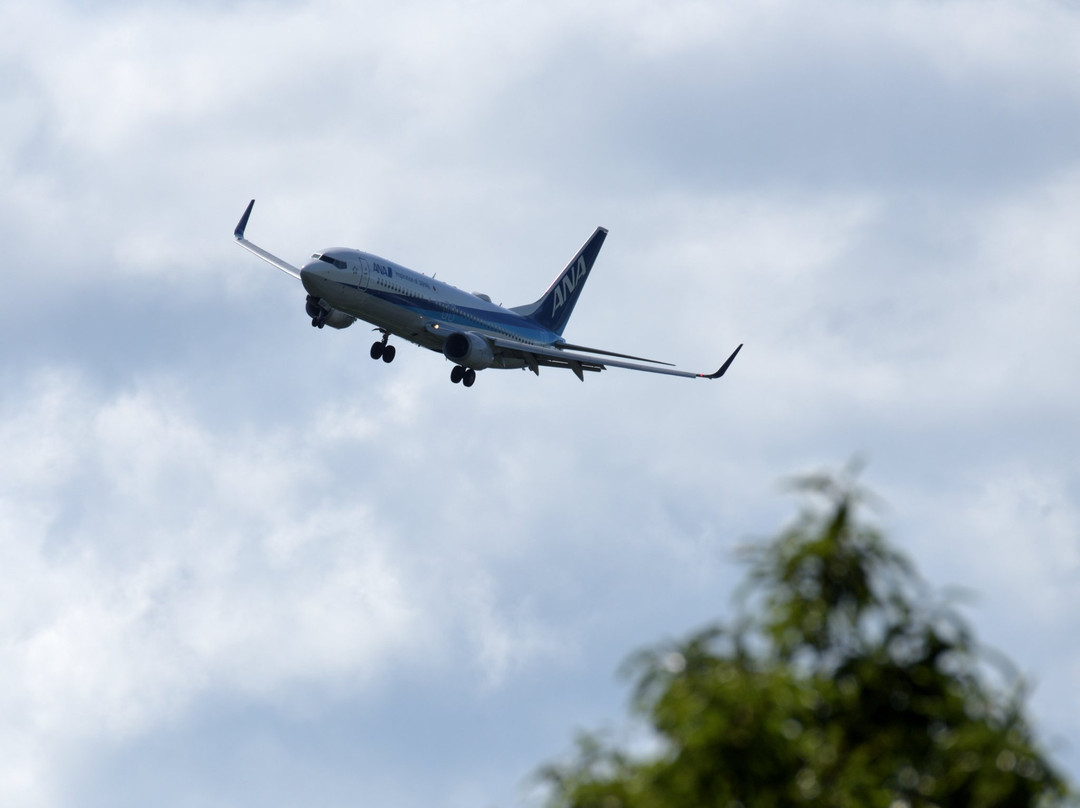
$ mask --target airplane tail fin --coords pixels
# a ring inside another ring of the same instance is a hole
[[[511,309],[555,333],[561,335],[567,323],[607,234],[606,228],[598,227],[592,235],[554,281],[541,298],[531,304]]]

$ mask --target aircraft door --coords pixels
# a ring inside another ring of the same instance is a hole
[[[360,288],[364,289],[368,288],[370,280],[370,266],[368,261],[363,258],[359,258],[354,266],[354,274],[357,275],[357,283]]]

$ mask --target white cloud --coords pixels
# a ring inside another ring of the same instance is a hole
[[[98,748],[160,737],[210,698],[250,702],[274,716],[304,687],[343,701],[401,691],[403,679],[449,682],[431,699],[521,702],[530,675],[568,682],[567,703],[589,708],[621,652],[700,622],[728,605],[731,546],[775,527],[790,508],[772,486],[780,476],[864,450],[903,518],[898,532],[936,582],[966,583],[984,594],[990,643],[1037,667],[1038,697],[1075,702],[1065,678],[1077,662],[1057,636],[1070,636],[1076,517],[1076,350],[1077,66],[1080,19],[1068,3],[885,2],[581,3],[410,2],[385,8],[324,0],[298,4],[10,4],[1,11],[0,227],[9,267],[0,304],[5,341],[0,431],[0,559],[17,585],[0,592],[5,769],[4,795],[24,804],[65,804],[42,791]],[[330,243],[368,248],[514,305],[534,298],[595,224],[612,231],[567,338],[713,371],[738,341],[747,344],[729,376],[713,385],[609,371],[582,384],[568,374],[484,373],[473,391],[449,386],[441,357],[403,345],[393,366],[369,363],[363,325],[332,335],[305,327],[302,291],[230,244],[230,230],[250,197],[260,199],[248,234],[292,261]],[[513,739],[555,720],[519,709]],[[522,744],[522,772],[560,750]],[[1048,727],[1070,734],[1041,701]],[[461,743],[489,741],[464,725]]]
[[[261,196],[263,211],[283,210],[298,243],[339,232],[359,238],[373,226],[415,240],[417,213],[447,223],[447,211],[467,200],[477,215],[490,219],[493,197],[545,216],[538,199],[559,192],[577,197],[588,185],[592,211],[602,188],[642,177],[669,186],[656,169],[676,170],[675,179],[773,174],[749,148],[748,136],[781,168],[796,154],[834,166],[841,145],[858,166],[917,167],[919,150],[931,165],[948,156],[924,137],[951,82],[947,60],[962,60],[975,88],[1021,75],[1028,86],[1061,87],[1050,77],[1075,75],[1067,13],[1052,5],[1038,15],[1001,3],[988,15],[982,4],[887,3],[884,12],[846,3],[823,14],[792,3],[740,4],[719,9],[691,2],[670,6],[543,6],[489,3],[429,7],[410,3],[391,10],[327,3],[260,8],[175,5],[110,9],[99,15],[76,14],[59,2],[9,10],[5,28],[13,82],[5,100],[17,125],[8,130],[7,192],[0,200],[12,222],[62,260],[38,269],[79,280],[88,261],[118,274],[211,273],[245,197]],[[833,143],[818,126],[835,112],[858,120],[862,101],[912,143],[871,128]],[[829,65],[867,59],[886,72],[881,83]],[[943,132],[944,149],[972,132],[954,127]],[[592,149],[593,138],[605,139],[608,149]],[[802,86],[810,99],[791,95]]]
[[[419,563],[411,546],[394,547],[398,529],[381,523],[368,504],[376,494],[350,495],[349,480],[333,481],[318,463],[323,439],[365,443],[369,429],[349,436],[317,427],[306,444],[285,433],[237,436],[211,430],[185,411],[184,397],[169,385],[105,397],[65,374],[47,373],[5,405],[0,444],[5,495],[0,501],[0,548],[9,582],[0,605],[5,725],[0,730],[0,745],[24,750],[8,761],[4,801],[10,804],[49,804],[49,794],[31,790],[57,776],[50,770],[70,745],[124,739],[176,719],[198,698],[221,691],[256,700],[282,699],[296,684],[315,683],[332,693],[350,694],[384,679],[391,665],[417,670],[470,659],[493,684],[522,659],[551,650],[537,621],[508,621],[499,615],[488,585],[472,564]],[[360,420],[355,413],[333,415],[334,403],[314,423]],[[449,638],[461,631],[466,638],[465,652],[454,650]],[[391,411],[377,428],[400,424],[403,414]],[[474,594],[447,599],[457,589]]]

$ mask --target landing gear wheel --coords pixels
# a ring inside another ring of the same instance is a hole
[[[393,361],[397,352],[393,345],[386,345],[382,350],[382,359],[385,363],[389,363]]]
[[[451,370],[450,378],[452,383],[456,384],[462,381],[466,372],[464,367],[457,365]]]
[[[370,355],[373,360],[377,360],[383,357],[385,346],[383,342],[376,342],[372,344],[370,351]]]
[[[462,382],[465,387],[471,387],[475,383],[476,377],[476,373],[474,369],[470,368],[465,370]]]

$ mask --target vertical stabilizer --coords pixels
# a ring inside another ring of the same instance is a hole
[[[515,307],[513,310],[555,333],[561,335],[567,323],[607,234],[606,228],[598,227],[593,234],[563,270],[540,299],[530,305]]]

